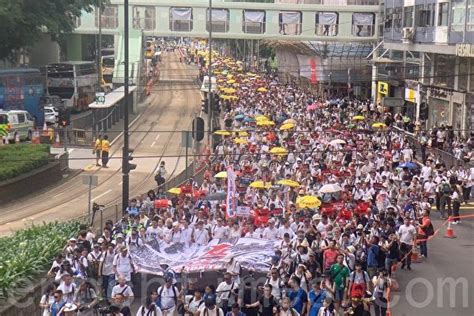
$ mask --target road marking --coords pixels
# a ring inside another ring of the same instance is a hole
[[[154,141],[151,145],[151,147],[155,147],[154,146],[156,142]]]
[[[105,192],[99,195],[92,199],[91,200],[92,202],[95,201],[95,200],[100,198],[110,193],[111,192],[113,191],[110,189]]]
[[[93,169],[95,165],[96,164],[92,164],[92,163],[88,165],[84,168],[84,170],[89,171]]]
[[[59,193],[53,196],[53,198],[59,197],[60,195],[64,194],[64,192],[60,192],[62,193]]]
[[[158,140],[160,136],[160,134],[157,134],[156,138],[155,136],[155,140]]]

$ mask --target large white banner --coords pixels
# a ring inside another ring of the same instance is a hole
[[[195,246],[187,247],[181,243],[168,244],[162,241],[156,241],[142,246],[130,245],[130,253],[134,266],[138,272],[162,275],[165,270],[164,264],[175,271],[180,271],[184,268],[183,272],[188,273],[210,271],[220,269],[224,269],[226,265],[232,258],[238,262],[243,269],[253,270],[257,272],[267,272],[271,264],[271,258],[274,254],[275,241],[250,238],[237,238],[226,240],[213,240],[206,246]]]
[[[301,55],[297,55],[297,57],[299,65],[300,76],[307,78],[311,81],[311,83],[315,84],[318,82],[319,78],[318,74],[322,71],[321,67],[320,60],[319,58],[315,56]],[[318,70],[319,67],[319,72]]]

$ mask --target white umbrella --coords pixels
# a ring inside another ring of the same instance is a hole
[[[329,144],[333,146],[340,144],[346,144],[346,141],[345,141],[341,139],[334,139],[336,140],[332,140]]]
[[[342,189],[339,185],[335,184],[325,184],[327,185],[323,185],[319,190],[319,193],[334,193],[342,191]]]

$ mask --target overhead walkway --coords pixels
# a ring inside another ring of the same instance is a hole
[[[279,39],[298,41],[357,42],[375,42],[379,36],[378,31],[380,6],[377,0],[274,0],[274,3],[265,3],[213,0],[212,25],[210,25],[208,17],[209,13],[207,0],[130,0],[130,29],[141,32],[146,36],[206,37],[211,26],[214,38],[231,39],[260,39],[264,40]],[[123,33],[123,19],[124,13],[123,0],[111,0],[104,10],[101,18],[102,30],[104,34],[118,35]],[[97,10],[88,13],[84,12],[83,16],[76,22],[77,27],[74,32],[78,34],[98,34],[99,15]]]
[[[141,78],[143,74],[141,72],[143,68],[142,62],[143,60],[143,37],[141,31],[130,31],[129,35],[129,76],[131,85],[140,85],[144,83],[137,81]],[[114,69],[113,82],[115,85],[119,85],[124,84],[125,73],[124,60],[124,44],[125,46],[124,40],[123,33],[118,33],[115,37],[115,42],[118,48],[115,53],[115,64]]]

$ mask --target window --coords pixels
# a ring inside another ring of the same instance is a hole
[[[212,31],[215,32],[228,32],[229,28],[229,10],[225,9],[212,9]],[[206,29],[209,31],[210,28],[209,9],[207,9],[207,18]]]
[[[437,54],[439,55],[435,55],[435,63],[434,74],[443,74],[445,75],[434,76],[434,85],[442,87],[450,88],[454,88],[454,76],[448,74],[453,74],[453,71],[455,68],[456,57],[447,55]]]
[[[295,11],[282,11],[279,15],[280,34],[285,35],[297,35],[301,34],[302,14],[301,12]]]
[[[8,124],[8,116],[6,115],[0,115],[0,124]]]
[[[453,0],[452,3],[451,25],[451,27],[453,31],[462,32],[464,28],[465,19],[466,17],[465,2],[463,2],[467,0]]]
[[[430,27],[434,25],[434,20],[433,22],[434,14],[434,6],[433,4],[429,4],[427,5],[416,5],[415,10],[416,22],[416,26],[419,27]]]
[[[27,112],[26,115],[27,120],[30,121],[34,121],[34,118],[30,115],[31,114]]]
[[[474,0],[466,0],[469,1],[468,10],[468,14],[467,31],[473,31],[474,29]]]
[[[109,29],[113,29],[117,28],[119,24],[118,21],[118,7],[115,5],[106,5],[102,11],[102,13],[100,19],[102,28]],[[99,10],[96,10],[96,17],[95,21],[96,27],[99,27]]]
[[[448,26],[448,19],[449,7],[449,3],[439,3],[438,6],[438,20],[437,25],[440,26]]]
[[[170,10],[170,30],[175,31],[187,32],[191,32],[193,28],[193,13],[192,8],[178,7],[171,7]]]
[[[264,11],[250,10],[244,10],[243,13],[243,33],[261,34],[265,33],[266,12]]]
[[[414,10],[413,6],[407,6],[409,7],[404,7],[404,21],[403,26],[406,27],[413,27],[413,10]]]
[[[150,6],[134,6],[133,9],[133,28],[139,30],[154,30],[156,25],[155,8]]]
[[[469,74],[469,59],[467,58],[459,58],[458,75],[458,90],[467,91],[467,82]]]
[[[18,122],[20,123],[24,123],[25,121],[25,115],[23,113],[19,113],[18,115],[17,113],[18,118]]]
[[[325,36],[336,36],[338,32],[338,13],[334,12],[320,12],[316,13],[316,27],[315,29],[316,35]]]
[[[384,23],[384,28],[386,29],[390,29],[393,27],[394,9],[392,8],[387,8],[385,12]]]
[[[355,35],[361,37],[368,37],[373,36],[374,32],[374,28],[375,16],[373,13],[353,13],[352,18],[352,35]]]

